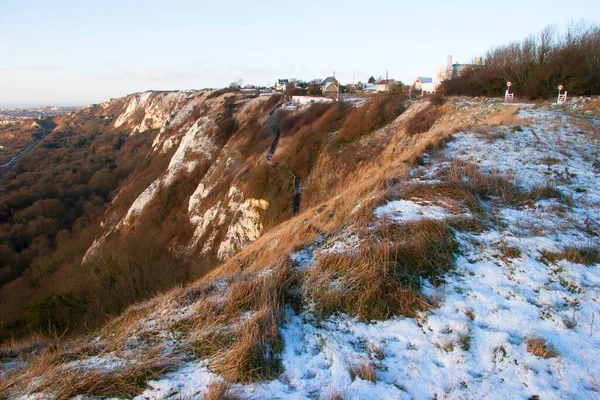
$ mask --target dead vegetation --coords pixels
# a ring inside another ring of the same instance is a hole
[[[558,354],[552,345],[550,344],[544,339],[540,337],[529,337],[525,342],[526,346],[526,350],[530,353],[536,356],[544,358],[552,358],[557,356]]]
[[[225,381],[213,381],[209,386],[208,390],[204,395],[203,400],[242,400],[244,397],[237,391],[232,387],[232,385]]]
[[[350,373],[352,380],[355,380],[357,377],[363,380],[368,381],[375,383],[377,380],[377,375],[374,367],[372,363],[366,361],[355,365],[351,365]]]
[[[600,249],[596,247],[567,247],[559,253],[546,252],[542,255],[545,259],[552,263],[562,260],[566,260],[575,263],[591,266],[600,263]]]
[[[439,282],[443,274],[453,266],[453,257],[456,247],[451,230],[443,222],[425,220],[382,229],[374,238],[367,239],[355,255],[345,254],[326,255],[319,258],[314,266],[303,277],[303,290],[309,300],[315,307],[317,313],[324,317],[337,311],[357,316],[363,320],[385,319],[392,315],[416,316],[417,312],[429,308],[428,300],[420,294],[419,288],[422,279],[427,278],[434,282]]]
[[[364,227],[373,217],[373,208],[391,196],[408,197],[416,195],[423,199],[442,199],[457,210],[467,209],[477,216],[483,212],[478,201],[496,197],[517,205],[535,199],[496,173],[486,173],[471,165],[455,163],[446,171],[448,183],[416,188],[404,185],[388,185],[390,178],[403,179],[410,163],[424,151],[442,147],[450,134],[435,131],[407,139],[415,142],[392,157],[378,157],[378,161],[363,165],[347,176],[344,185],[328,188],[326,200],[313,207],[308,207],[296,218],[275,225],[252,245],[188,288],[178,289],[138,306],[130,307],[102,331],[102,344],[93,350],[80,344],[69,350],[62,348],[53,350],[54,356],[39,357],[18,374],[29,378],[19,380],[12,375],[2,383],[2,389],[14,393],[25,390],[32,378],[44,374],[57,381],[66,356],[71,361],[84,360],[92,355],[105,356],[136,345],[136,355],[155,348],[165,331],[175,336],[179,347],[171,354],[183,358],[207,359],[211,370],[231,382],[250,382],[274,378],[282,371],[278,355],[284,345],[277,326],[282,322],[285,304],[313,303],[320,316],[342,311],[368,321],[396,315],[414,316],[432,305],[420,292],[420,285],[424,278],[438,284],[443,281],[443,275],[453,267],[453,258],[457,249],[453,231],[455,226],[483,227],[477,218],[444,222],[426,220],[364,232],[368,237],[355,255],[341,254],[320,257],[312,269],[300,274],[290,265],[287,255],[313,242],[317,236],[335,231],[344,226]],[[31,392],[72,393],[126,397],[143,387],[146,381],[175,366],[172,359],[159,352],[135,369],[126,363],[118,372],[123,379],[107,373],[93,383],[80,369],[74,370],[73,376],[85,377],[81,383],[64,382],[76,389],[72,391],[51,384],[36,386]],[[325,126],[336,127],[343,113],[331,106],[314,118]],[[212,384],[209,393],[215,398],[228,398],[228,384]],[[163,320],[157,317],[163,309],[180,310],[189,307],[180,318]],[[375,382],[376,375],[373,365],[368,364],[364,371],[357,370],[356,376]],[[303,137],[302,127],[290,119],[287,129],[291,136]],[[307,140],[324,140],[329,132],[319,129],[321,138],[311,138],[312,129],[305,134]],[[156,318],[157,328],[142,328],[142,323],[152,317]],[[305,160],[309,165],[302,165],[307,174],[313,173],[313,160]],[[299,288],[304,300],[290,295],[290,288]],[[281,164],[290,155],[289,150],[278,159]],[[304,148],[299,138],[299,143],[292,148]],[[274,176],[276,182],[285,178]]]
[[[437,120],[440,114],[438,106],[431,104],[430,105],[414,114],[412,118],[407,122],[406,127],[406,132],[410,135],[415,135],[427,132],[431,129]]]
[[[52,393],[59,399],[67,399],[79,394],[85,394],[106,397],[132,397],[143,390],[149,380],[157,378],[178,364],[177,353],[167,353],[164,349],[153,348],[140,354],[136,354],[135,359],[127,358],[122,352],[123,358],[119,358],[107,365],[82,364],[78,366],[77,361],[66,363],[64,356],[65,352],[60,348],[48,347],[36,358],[35,362],[23,370],[16,371],[6,376],[0,383],[0,394],[15,393]]]

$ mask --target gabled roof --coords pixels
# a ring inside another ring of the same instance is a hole
[[[383,85],[390,84],[396,82],[392,79],[390,79],[388,80],[383,79],[379,81],[375,84],[379,85]]]
[[[321,86],[326,85],[335,81],[336,83],[337,81],[337,79],[335,77],[331,76],[322,81]]]
[[[431,77],[418,77],[418,80],[422,81],[420,82],[423,83],[432,83],[432,81],[433,81]]]

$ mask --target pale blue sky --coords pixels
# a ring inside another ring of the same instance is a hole
[[[589,22],[600,21],[600,0],[588,0],[426,1],[272,1],[203,1],[155,0],[137,1],[123,0],[85,1],[81,0],[29,1],[0,0],[0,104],[86,104],[149,89],[183,89],[225,86],[237,79],[260,85],[272,84],[278,78],[323,78],[335,71],[342,82],[365,80],[371,75],[384,76],[387,68],[391,77],[408,83],[418,76],[431,76],[435,66],[444,64],[446,55],[453,54],[455,62],[468,62],[492,46],[519,40],[551,23],[563,27],[570,21],[584,18]]]

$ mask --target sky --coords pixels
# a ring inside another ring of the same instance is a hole
[[[342,83],[365,81],[371,76],[382,77],[389,71],[389,77],[409,84],[418,76],[431,76],[436,66],[445,64],[446,56],[453,55],[455,62],[469,62],[492,47],[519,40],[552,24],[562,28],[570,21],[584,20],[596,23],[600,22],[600,0],[530,0],[380,1],[326,0],[285,1],[120,0],[86,1],[77,0],[23,1],[0,0],[0,105],[86,105],[145,90],[176,90],[224,87],[240,79],[246,84],[273,85],[277,78],[294,78],[308,80],[330,76],[334,72]]]

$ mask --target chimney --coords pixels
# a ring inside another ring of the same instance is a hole
[[[451,67],[453,63],[453,57],[452,55],[448,55],[447,58],[447,67]]]

